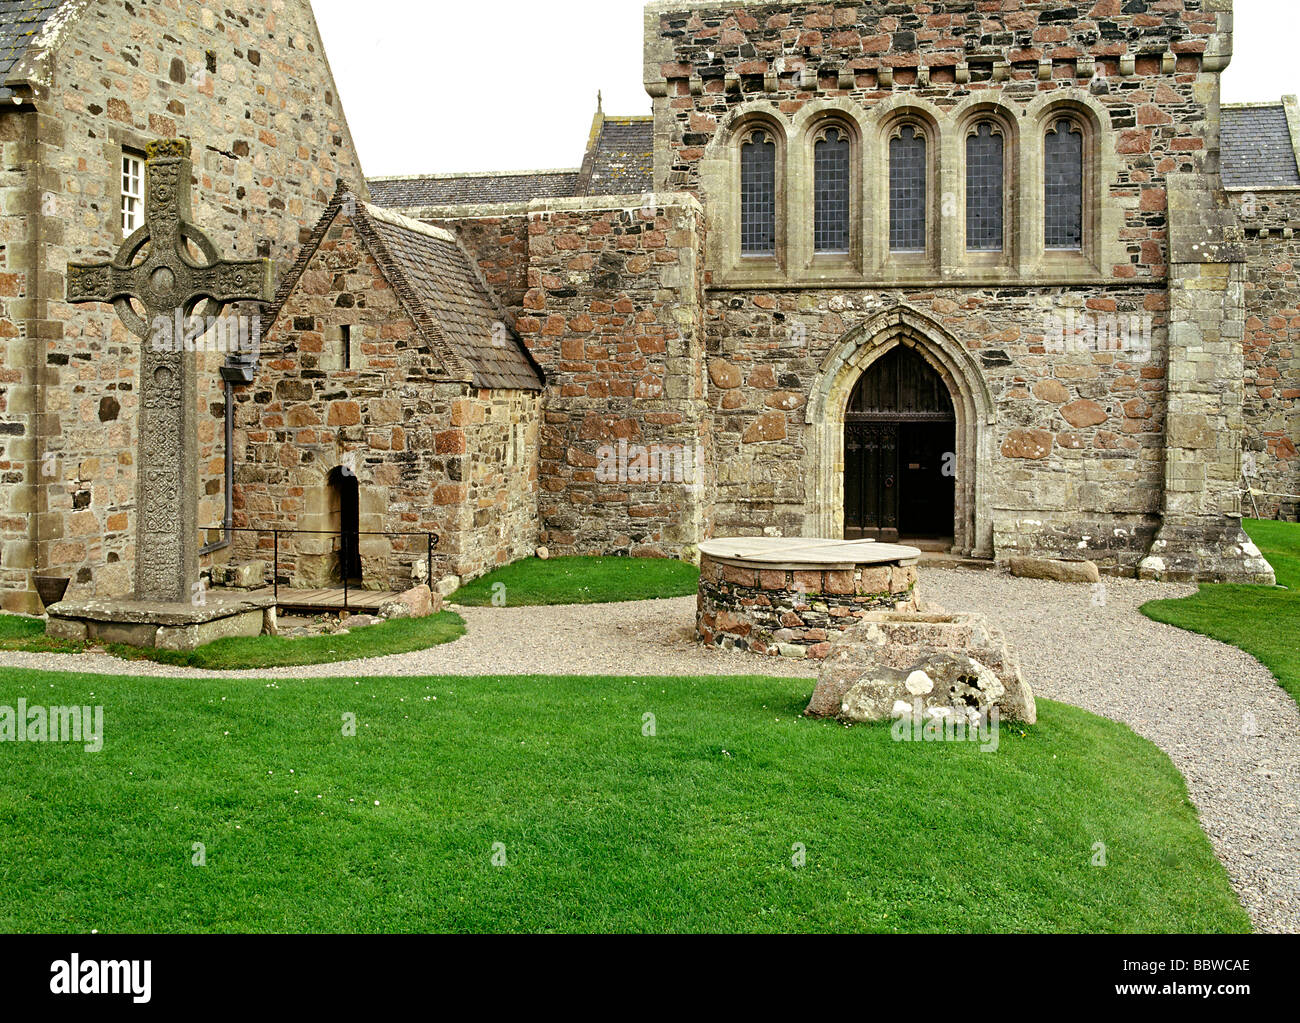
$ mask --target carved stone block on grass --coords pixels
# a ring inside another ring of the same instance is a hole
[[[915,708],[922,707],[922,718],[957,716],[971,720],[984,719],[997,707],[1000,715],[1005,689],[994,672],[969,656],[933,649],[924,653],[910,669],[896,669],[877,664],[872,665],[844,696],[837,718],[847,723],[870,723],[915,717]]]
[[[1031,686],[1024,680],[1019,663],[1001,631],[991,626],[984,616],[973,614],[925,614],[903,611],[870,613],[836,640],[823,664],[807,714],[814,717],[844,717],[847,696],[861,683],[900,683],[900,700],[909,701],[917,695],[906,689],[906,678],[946,654],[964,658],[994,675],[1002,691],[991,698],[1002,719],[1034,724],[1037,720],[1036,702]],[[925,705],[953,705],[951,692],[942,692],[942,680],[930,675],[935,684]],[[976,688],[982,693],[994,694],[995,689],[986,679]],[[856,705],[869,698],[872,691],[864,688],[855,698]],[[962,690],[959,694],[964,705],[971,706],[966,697],[975,695]],[[950,665],[934,667],[944,679]],[[886,668],[902,675],[901,679],[884,673]],[[973,669],[975,678],[983,678],[980,672]]]

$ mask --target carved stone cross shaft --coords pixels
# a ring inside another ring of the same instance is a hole
[[[197,399],[195,337],[186,335],[185,324],[196,313],[206,325],[229,303],[240,301],[270,302],[274,297],[271,260],[241,262],[221,260],[213,243],[191,221],[191,144],[182,138],[155,142],[148,148],[144,224],[124,242],[111,264],[68,264],[67,299],[70,303],[112,303],[126,328],[142,340],[137,476],[136,599],[149,601],[190,602],[198,576],[197,465]],[[198,263],[189,253],[191,244],[205,260]],[[133,308],[132,299],[144,308],[143,316]]]

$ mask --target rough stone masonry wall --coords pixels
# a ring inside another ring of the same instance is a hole
[[[1021,105],[1044,94],[1082,88],[1113,113],[1114,144],[1126,168],[1122,180],[1106,182],[1104,187],[1126,197],[1125,189],[1159,190],[1164,175],[1190,155],[1217,148],[1217,120],[1207,119],[1212,96],[1202,72],[1220,67],[1231,0],[1104,0],[1078,3],[1044,0],[999,4],[941,0],[924,5],[824,4],[655,3],[647,11],[646,83],[656,102],[656,181],[660,186],[699,192],[708,149],[731,114],[746,103],[789,120],[812,102],[841,98],[866,109],[897,97],[928,100],[943,110],[974,94]],[[1143,239],[1159,240],[1163,206],[1125,203],[1127,238],[1136,254]],[[1146,275],[1160,276],[1161,261],[1148,261]]]
[[[1230,51],[1230,4],[1219,0],[973,3],[958,0],[928,4],[654,4],[647,12],[646,84],[656,103],[656,184],[697,193],[711,214],[707,303],[711,414],[716,417],[718,535],[776,528],[788,535],[809,529],[811,492],[843,486],[834,460],[808,443],[825,359],[891,304],[919,311],[974,360],[973,388],[988,388],[995,420],[972,495],[959,498],[959,513],[979,516],[999,557],[1022,553],[1093,558],[1114,569],[1133,569],[1155,534],[1162,502],[1167,323],[1167,178],[1172,173],[1212,173],[1218,144],[1218,77]],[[999,112],[1009,128],[1008,251],[993,265],[969,261],[956,219],[936,215],[931,254],[912,266],[879,252],[886,200],[870,179],[883,174],[888,117],[913,113],[932,124],[931,202],[961,201],[964,119],[980,109]],[[864,174],[861,234],[843,265],[815,265],[797,235],[810,222],[809,135],[823,115],[850,126]],[[1084,253],[1072,264],[1042,251],[1040,125],[1056,100],[1099,128],[1090,141],[1091,200],[1086,200]],[[734,258],[734,223],[732,154],[741,126],[762,121],[779,129],[784,189],[783,257],[765,270]],[[1050,317],[1070,311],[1109,324],[1136,316],[1151,352],[1053,351],[1046,345]],[[982,552],[987,537],[979,535],[966,548]]]
[[[31,611],[38,609],[28,592],[36,555],[31,539],[36,510],[36,488],[41,466],[36,454],[37,387],[44,370],[40,364],[41,344],[34,336],[53,332],[57,325],[31,323],[35,307],[31,268],[37,231],[43,220],[39,200],[39,175],[32,170],[39,148],[36,139],[38,115],[6,110],[0,113],[0,351],[0,610]]]
[[[27,590],[32,570],[73,577],[70,596],[119,595],[133,588],[136,481],[134,449],[139,340],[127,335],[112,312],[62,303],[66,262],[108,260],[119,246],[120,159],[123,148],[140,152],[151,139],[184,135],[194,142],[194,218],[226,256],[248,258],[263,254],[286,266],[333,193],[336,179],[362,180],[362,173],[307,0],[240,0],[217,8],[190,0],[98,0],[68,22],[49,48],[40,37],[29,72],[40,84],[36,112],[3,114],[4,166],[25,164],[33,170],[20,199],[7,187],[1,228],[9,308],[0,311],[0,333],[5,339],[3,431],[22,425],[5,455],[22,465],[4,475],[6,513],[0,518],[5,555],[0,566],[0,602],[6,609],[37,609]],[[224,516],[220,364],[225,356],[209,352],[200,359],[200,514],[210,525]]]
[[[478,390],[453,403],[452,428],[463,430],[467,455],[458,540],[448,538],[448,547],[458,553],[449,572],[467,581],[536,553],[538,542],[538,452],[542,403],[540,392]]]
[[[695,546],[708,535],[710,480],[704,402],[701,276],[702,216],[698,204],[688,196],[654,196],[651,202],[641,197],[539,201],[529,214],[529,286],[517,328],[548,376],[540,455],[540,542],[558,553],[693,557]]]
[[[1171,177],[1170,315],[1164,505],[1161,529],[1138,573],[1143,578],[1176,581],[1230,582],[1274,586],[1276,574],[1242,529],[1244,406],[1245,247],[1238,221],[1216,179],[1195,175]]]
[[[459,555],[450,570],[466,581],[536,552],[538,540],[538,452],[542,410],[541,394],[483,390],[475,398],[458,401],[453,412],[453,425],[464,428],[469,462],[465,511],[461,520]],[[454,233],[475,260],[483,277],[512,317],[519,317],[528,288],[529,234],[526,204],[403,210],[403,214]]]
[[[995,452],[986,482],[998,556],[1085,556],[1113,569],[1133,569],[1152,543],[1161,509],[1164,439],[1166,296],[1161,287],[1072,289],[934,289],[877,293],[816,291],[711,294],[707,311],[711,414],[717,467],[716,532],[718,536],[757,535],[771,528],[786,536],[804,535],[813,478],[819,470],[807,405],[829,353],[851,329],[902,303],[963,342],[989,385],[996,409]],[[1048,341],[1050,317],[1083,316],[1090,311],[1151,318],[1151,353],[1062,351]]]
[[[1254,486],[1269,493],[1256,498],[1260,516],[1294,521],[1300,517],[1300,239],[1295,232],[1300,225],[1300,192],[1278,192],[1235,196],[1246,229],[1245,322],[1244,343],[1245,367],[1244,419],[1246,452],[1256,467]],[[1248,502],[1245,511],[1254,515],[1256,507]]]
[[[447,575],[472,575],[525,551],[534,531],[528,510],[497,518],[502,503],[528,508],[537,470],[525,458],[506,469],[506,445],[512,430],[536,433],[536,398],[478,391],[465,384],[435,381],[436,361],[420,344],[416,328],[350,223],[340,218],[330,227],[269,335],[261,372],[252,387],[238,389],[236,496],[236,524],[243,529],[275,527],[330,531],[333,535],[282,540],[281,583],[303,587],[329,585],[336,565],[338,517],[331,507],[330,472],[345,466],[358,477],[362,532],[438,533],[443,540],[435,553],[435,581]],[[362,537],[364,581],[369,588],[406,589],[412,584],[411,568],[425,563],[427,546],[421,538]],[[240,538],[240,555],[268,559],[269,534]],[[343,369],[339,326],[352,326],[352,369]]]

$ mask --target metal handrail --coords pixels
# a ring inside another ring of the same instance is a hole
[[[310,530],[275,527],[258,528],[250,527],[228,527],[224,525],[207,527],[202,532],[223,531],[230,533],[273,534],[273,587],[275,602],[279,605],[279,543],[281,534],[290,535],[312,535],[345,537],[342,530]],[[433,569],[434,551],[440,542],[440,534],[428,532],[380,531],[359,531],[347,531],[347,536],[425,537],[427,544],[427,585],[433,590]],[[350,611],[348,572],[342,571],[344,595],[344,611]]]

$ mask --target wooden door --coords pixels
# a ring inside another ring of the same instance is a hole
[[[845,426],[845,518],[847,538],[889,541],[904,537],[950,537],[954,532],[956,423],[954,408],[946,386],[937,372],[914,350],[900,346],[877,361],[859,382],[850,401]]]
[[[846,538],[891,540],[898,538],[899,506],[898,470],[899,466],[899,431],[897,423],[851,423],[846,429],[845,467],[846,471]]]

